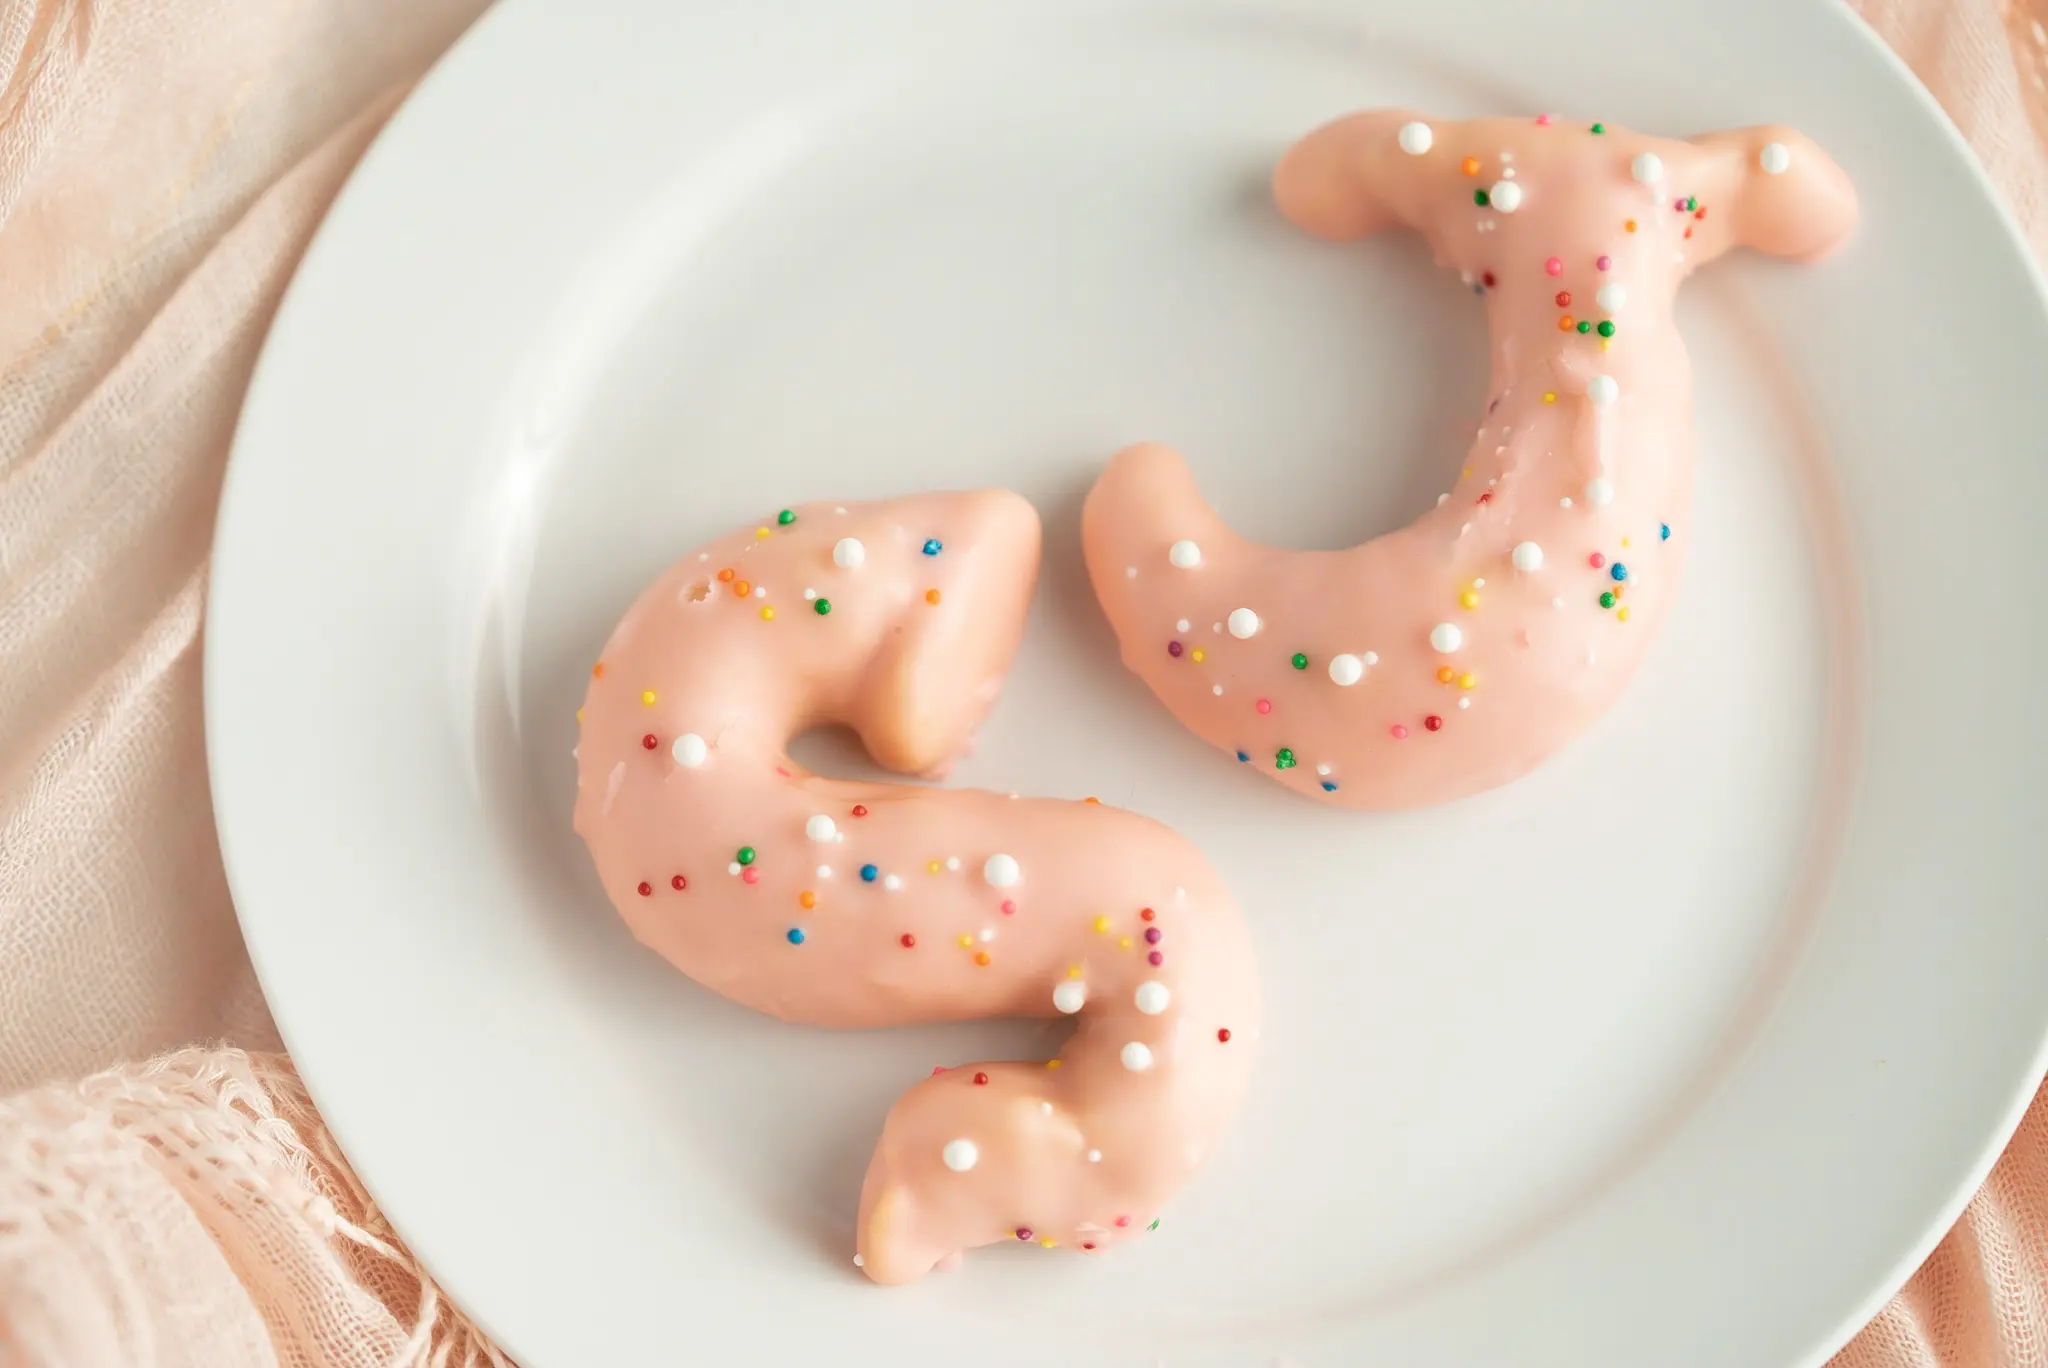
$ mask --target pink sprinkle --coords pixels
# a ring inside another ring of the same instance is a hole
[[[1396,723],[1390,729],[1390,733],[1393,738],[1397,740],[1405,739],[1408,735],[1408,729],[1405,725]]]
[[[1119,1215],[1115,1221],[1115,1225],[1120,1228],[1128,1227],[1131,1218],[1127,1215]]]
[[[1272,707],[1270,700],[1262,698],[1256,701],[1256,711],[1262,715],[1270,714]]]
[[[1612,266],[1611,257],[1604,255],[1600,255],[1596,260],[1596,268],[1601,271],[1607,271]]]
[[[1675,211],[1681,212],[1685,212],[1685,200],[1682,198],[1674,200],[1673,206]]]
[[[1001,902],[1000,907],[1001,912],[1007,916],[1016,914],[1016,905],[1014,900],[1006,899]]]
[[[1596,551],[1591,554],[1588,559],[1589,565],[1596,570],[1604,567],[1606,560],[1603,554]]]
[[[1536,117],[1536,122],[1538,126],[1549,126],[1552,121],[1552,116],[1546,113],[1540,114]]]
[[[759,873],[757,867],[749,866],[742,871],[743,882],[750,885],[757,883],[759,878]]]
[[[1554,277],[1562,274],[1563,264],[1560,258],[1553,256],[1546,261],[1546,270],[1548,274]]]
[[[931,1076],[937,1076],[942,1074],[947,1071],[945,1066],[934,1066]]]
[[[1163,952],[1155,951],[1149,952],[1147,957],[1150,964],[1157,966],[1163,964]]]

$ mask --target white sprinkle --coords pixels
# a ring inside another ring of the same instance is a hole
[[[1212,632],[1220,634],[1223,630],[1223,622],[1216,622],[1212,624]]]
[[[753,596],[757,598],[765,598],[767,595],[767,589],[763,586],[757,586],[753,592]]]
[[[996,937],[997,933],[993,928],[985,927],[978,934],[978,939],[983,943],[992,942]]]
[[[1473,587],[1476,589],[1483,589],[1487,583],[1483,577],[1478,577],[1473,580]]]
[[[1017,860],[1008,854],[998,853],[988,857],[983,870],[985,880],[991,887],[1004,888],[1016,885],[1021,880],[1021,871]]]
[[[1540,545],[1532,541],[1524,541],[1513,548],[1510,558],[1515,569],[1524,573],[1532,573],[1540,569],[1544,562],[1544,555]]]
[[[1138,575],[1138,568],[1134,565],[1126,566],[1126,573],[1127,579],[1135,579]]]
[[[625,765],[622,761],[616,763],[609,774],[602,809],[603,815],[608,815],[625,778]]]
[[[1190,569],[1197,567],[1202,563],[1202,553],[1198,544],[1192,540],[1182,539],[1173,543],[1169,550],[1169,561],[1175,568]]]
[[[1405,123],[1400,129],[1397,136],[1398,144],[1403,152],[1417,156],[1427,153],[1433,145],[1433,131],[1428,124],[1418,121]]]
[[[1604,374],[1595,376],[1588,382],[1587,395],[1595,404],[1604,406],[1613,402],[1618,398],[1619,390],[1618,383],[1610,376]]]
[[[1224,692],[1223,686],[1219,685],[1212,685],[1212,694],[1215,696],[1221,696]]]
[[[1448,492],[1440,494],[1436,502],[1436,506],[1441,507],[1450,497]]]
[[[828,865],[819,865],[816,870],[817,877],[821,879],[828,879],[832,877],[832,868]]]
[[[1156,980],[1149,980],[1139,985],[1134,996],[1135,1005],[1140,1012],[1147,1015],[1157,1015],[1165,1011],[1170,1002],[1171,996],[1170,992],[1164,984]]]
[[[1628,300],[1628,292],[1626,286],[1617,280],[1601,286],[1596,295],[1596,301],[1600,308],[1610,314],[1617,313],[1623,310]]]
[[[1085,983],[1076,979],[1068,979],[1060,982],[1056,987],[1053,994],[1053,1001],[1057,1010],[1064,1014],[1070,1015],[1079,1012],[1083,1007],[1087,999],[1087,989]]]
[[[729,875],[736,876],[740,874],[742,866],[735,862],[728,863],[728,871]]]
[[[1331,767],[1328,763],[1317,764],[1316,771],[1318,775],[1326,777],[1331,771]]]
[[[1489,205],[1500,214],[1512,214],[1520,207],[1523,197],[1522,188],[1512,180],[1503,180],[1495,184],[1488,193]],[[1512,176],[1512,171],[1506,174]]]
[[[1568,509],[1573,506],[1573,500],[1568,496],[1561,498],[1560,503],[1560,508]]]
[[[836,824],[832,818],[823,814],[815,814],[807,820],[805,828],[806,835],[812,842],[823,842],[832,840],[836,834]]]
[[[1654,152],[1644,152],[1637,155],[1631,163],[1631,174],[1636,181],[1648,185],[1655,184],[1662,180],[1664,170],[1662,161]]]
[[[864,1261],[863,1256],[857,1254],[853,1256],[853,1265],[856,1267],[864,1267]]]
[[[1366,651],[1362,658],[1365,665],[1369,668],[1377,666],[1379,659],[1376,652],[1370,651]]]
[[[1783,174],[1790,166],[1791,156],[1789,149],[1783,143],[1773,142],[1763,147],[1759,154],[1759,165],[1766,173],[1774,176]]]
[[[899,875],[890,874],[885,876],[882,882],[885,889],[891,891],[899,890],[902,886],[902,881]]]
[[[672,746],[672,755],[676,763],[683,768],[692,769],[702,766],[708,758],[708,745],[700,735],[693,733],[684,733],[676,738]]]
[[[1596,508],[1603,507],[1612,502],[1614,491],[1611,481],[1604,476],[1597,476],[1588,482],[1583,491],[1583,495],[1588,504]]]
[[[1232,611],[1227,619],[1228,629],[1233,637],[1240,639],[1249,639],[1260,630],[1261,623],[1256,613],[1248,608],[1239,608]]]
[[[1586,665],[1591,666],[1597,662],[1597,656],[1595,648],[1589,647],[1586,654]]]
[[[1042,1101],[1040,1105],[1042,1114],[1047,1115],[1052,1115],[1054,1110],[1053,1104],[1049,1101]]]
[[[1337,685],[1347,687],[1356,684],[1363,676],[1365,668],[1364,662],[1356,655],[1346,653],[1333,656],[1328,665],[1329,678]]]
[[[955,1172],[966,1172],[975,1168],[979,1158],[978,1147],[970,1140],[962,1138],[950,1141],[944,1146],[941,1157],[946,1167]]]
[[[1091,1163],[1099,1163],[1102,1159],[1102,1152],[1098,1149],[1090,1149],[1087,1153],[1087,1160]]]
[[[866,553],[863,543],[855,538],[841,538],[835,543],[832,554],[835,565],[849,569],[856,568],[864,563]]]
[[[1471,707],[1471,699],[1466,696],[1461,696],[1458,700],[1458,705],[1460,709],[1465,709]]]
[[[1430,642],[1433,649],[1440,653],[1447,654],[1456,652],[1463,643],[1463,635],[1461,630],[1456,624],[1445,622],[1436,625],[1431,631]]]
[[[1565,605],[1565,600],[1561,597],[1553,597],[1551,604],[1553,609],[1561,611]]]
[[[1124,1045],[1120,1052],[1120,1059],[1124,1067],[1130,1072],[1143,1072],[1150,1069],[1154,1062],[1152,1052],[1144,1043],[1133,1041]]]
[[[950,871],[958,871],[961,867],[961,860],[956,856],[946,858],[945,867]]]
[[[1189,631],[1191,625],[1188,619],[1183,618],[1176,621],[1176,631],[1185,632]]]

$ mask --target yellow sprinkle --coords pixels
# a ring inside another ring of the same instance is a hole
[[[580,723],[582,722],[584,715],[584,709],[579,708],[576,713],[576,720]]]
[[[651,706],[656,702],[657,696],[655,692],[651,690],[647,690],[642,692],[641,699],[643,705]]]
[[[1460,600],[1461,606],[1469,610],[1478,608],[1480,602],[1479,595],[1475,592],[1469,589],[1460,594]]]
[[[972,935],[963,933],[958,939],[958,943],[961,948],[970,948],[974,943],[974,939]]]
[[[1128,949],[1132,947],[1133,943],[1133,939],[1128,936],[1120,938],[1119,944],[1121,948]]]
[[[1547,404],[1555,403],[1557,397],[1555,392],[1545,392],[1543,396],[1543,402]]]
[[[770,531],[766,526],[757,527],[756,534],[757,539],[766,539],[771,535]]]
[[[1461,478],[1469,478],[1472,473],[1472,468],[1468,466],[1461,471]]]
[[[760,616],[764,621],[773,620],[775,613],[775,609],[771,606],[763,606],[760,611]]]
[[[1625,549],[1629,548],[1632,544],[1630,538],[1625,537],[1621,539],[1620,545]]]
[[[1078,965],[1070,965],[1067,971],[1067,977],[1073,979],[1080,978],[1083,973],[1083,966]]]
[[[1062,1062],[1059,1058],[1055,1058],[1047,1061],[1045,1067],[1050,1070],[1059,1068]]]
[[[1105,933],[1109,930],[1110,924],[1110,920],[1106,915],[1098,916],[1094,923],[1094,929],[1099,933]]]
[[[927,872],[931,874],[936,874],[940,872],[943,867],[941,862],[937,860],[928,861],[927,868]]]
[[[1042,1237],[1039,1241],[1040,1245],[1045,1248],[1051,1248],[1056,1247],[1057,1241],[1051,1237]]]
[[[1623,606],[1617,610],[1617,617],[1619,621],[1627,621],[1629,617],[1629,607]]]
[[[1191,651],[1191,658],[1194,663],[1202,663],[1206,658],[1206,653],[1203,648],[1197,647]]]
[[[1469,690],[1475,687],[1476,683],[1476,675],[1468,672],[1460,676],[1458,681],[1461,689]]]
[[[1600,339],[1600,348],[1603,353],[1611,350],[1612,343],[1612,339],[1606,338]]]

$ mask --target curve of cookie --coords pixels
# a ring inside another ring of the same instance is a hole
[[[1340,806],[1389,810],[1448,801],[1516,779],[1584,731],[1618,698],[1673,601],[1691,528],[1691,370],[1671,314],[1678,285],[1693,270],[1738,245],[1796,259],[1820,255],[1851,232],[1857,204],[1847,177],[1805,137],[1767,126],[1675,142],[1603,125],[1525,118],[1433,123],[1401,110],[1341,118],[1290,149],[1273,178],[1276,202],[1293,224],[1321,238],[1349,241],[1398,224],[1418,231],[1484,302],[1491,338],[1491,382],[1473,443],[1448,494],[1412,524],[1345,552],[1300,551],[1253,543],[1235,534],[1202,497],[1181,457],[1158,444],[1129,448],[1112,459],[1084,505],[1084,546],[1092,582],[1128,665],[1187,727],[1243,764],[1302,794]]]
[[[934,1073],[892,1108],[860,1193],[857,1261],[876,1282],[908,1282],[967,1247],[1014,1239],[1093,1252],[1143,1233],[1203,1160],[1243,1096],[1258,1028],[1259,996],[1248,933],[1223,885],[1189,843],[1154,821],[1094,803],[834,780],[807,773],[786,755],[790,736],[832,722],[852,727],[878,762],[899,772],[933,776],[964,748],[998,690],[1021,634],[1039,557],[1039,523],[1029,504],[1002,490],[792,508],[684,558],[641,596],[606,643],[582,707],[576,819],[607,893],[640,940],[707,988],[790,1022],[853,1028],[992,1017],[1075,1017],[1077,1029],[1054,1061],[984,1062]]]

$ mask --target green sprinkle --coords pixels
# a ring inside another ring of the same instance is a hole
[[[1606,131],[1603,123],[1597,122],[1591,125],[1590,132],[1594,135],[1602,135]]]
[[[1304,670],[1308,667],[1309,661],[1307,656],[1302,653],[1295,653],[1291,658],[1291,663],[1296,670]]]
[[[1489,203],[1489,197],[1488,192],[1484,189],[1479,189],[1474,191],[1473,197],[1475,205],[1482,207],[1486,207]]]
[[[1698,203],[1696,197],[1689,196],[1686,201],[1686,208],[1688,212],[1695,211],[1698,207]]]
[[[832,609],[832,605],[829,599],[820,598],[814,601],[814,612],[820,616],[828,615]]]
[[[744,866],[753,864],[756,858],[756,850],[750,846],[740,847],[737,853],[737,862]]]
[[[1598,334],[1604,338],[1612,337],[1616,330],[1615,324],[1610,320],[1603,320],[1597,326]]]
[[[1581,320],[1576,324],[1576,331],[1581,334],[1585,334],[1591,332],[1592,324],[1588,321]]]
[[[1600,605],[1604,608],[1611,608],[1615,605],[1616,597],[1614,593],[1610,591],[1601,593],[1599,600]]]
[[[1155,1231],[1159,1228],[1160,1220],[1156,1218],[1148,1227],[1148,1231]]]
[[[1283,747],[1277,751],[1275,761],[1276,769],[1284,770],[1296,767],[1296,757],[1290,748]]]
[[[779,525],[786,526],[796,522],[796,515],[793,510],[785,508],[778,515],[777,521]]]

